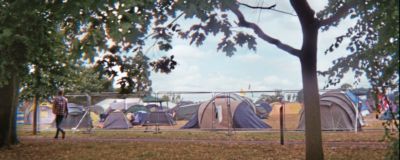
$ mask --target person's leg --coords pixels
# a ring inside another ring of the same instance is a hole
[[[62,133],[62,139],[66,138],[65,137],[65,131],[61,128],[61,124],[63,120],[64,116],[63,115],[59,115],[59,124],[58,128],[61,133]]]
[[[61,115],[56,115],[56,120],[55,118],[56,126],[56,134],[54,138],[58,138],[58,135],[61,130],[60,128],[61,120],[62,120],[60,116]]]

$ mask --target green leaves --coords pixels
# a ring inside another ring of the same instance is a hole
[[[248,48],[254,50],[255,52],[256,48],[256,44],[255,37],[252,36],[248,34],[242,33],[244,32],[239,32],[239,34],[238,32],[234,38],[236,43],[240,45],[241,47],[246,43],[248,44]]]
[[[157,60],[150,63],[150,66],[152,66],[154,71],[157,72],[165,73],[169,73],[174,69],[177,64],[178,63],[174,60],[174,56],[172,55],[169,57],[164,56]]]
[[[399,36],[399,18],[398,14],[399,10],[399,1],[361,1],[354,4],[350,10],[350,18],[357,20],[356,24],[348,29],[346,34],[339,36],[336,40],[325,52],[326,53],[332,52],[341,44],[343,39],[349,39],[350,41],[346,48],[351,54],[344,58],[336,60],[336,63],[325,72],[330,80],[330,84],[334,85],[340,81],[336,80],[342,78],[344,73],[351,70],[351,71],[355,72],[355,79],[359,79],[359,76],[366,75],[370,83],[374,88],[386,85],[392,88],[398,88],[398,71],[399,62],[398,58],[399,54],[399,42],[398,44]],[[328,9],[320,13],[323,18],[335,13],[334,5],[326,7]],[[340,2],[335,0],[331,0],[328,4],[339,4]],[[331,26],[337,25],[336,23]],[[329,27],[323,29],[328,29]]]

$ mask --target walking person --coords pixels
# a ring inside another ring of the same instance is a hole
[[[62,139],[64,139],[66,134],[64,130],[62,129],[60,125],[64,118],[67,118],[68,114],[68,110],[67,103],[68,103],[67,99],[63,96],[64,94],[63,90],[59,90],[57,93],[57,97],[54,98],[53,105],[53,112],[56,116],[56,120],[55,118],[56,123],[56,127],[57,129],[56,134],[54,138],[57,139],[60,131],[62,134]]]

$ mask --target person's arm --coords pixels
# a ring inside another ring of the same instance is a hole
[[[52,110],[53,114],[56,114],[56,101],[54,97],[53,100],[52,105],[53,103]]]
[[[68,99],[65,98],[65,112],[66,110],[65,117],[69,116],[68,115]]]

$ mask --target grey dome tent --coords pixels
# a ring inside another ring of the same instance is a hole
[[[84,117],[85,111],[82,105],[80,105],[73,103],[69,103],[67,104],[68,108],[68,116],[62,120],[61,127],[64,128],[72,128],[77,127],[78,124],[81,119],[83,120],[82,121],[78,128],[87,128],[92,126],[92,121],[88,115],[87,115],[82,119],[83,115]],[[54,128],[55,126],[55,119],[52,125]]]
[[[356,124],[358,129],[361,129],[361,125],[360,121],[356,121],[356,117],[357,109],[350,99],[345,93],[338,90],[333,90],[335,91],[330,91],[325,93],[320,96],[320,102],[321,124],[321,130],[354,130]],[[300,130],[305,130],[305,125],[304,108],[300,112],[300,118],[298,128]],[[358,117],[361,118],[360,111]]]
[[[103,108],[101,106],[95,105],[93,105],[89,107],[90,111],[95,113],[99,115],[104,113],[105,112]]]
[[[194,115],[191,120],[182,127],[182,129],[194,128],[209,129],[229,129],[231,123],[233,128],[256,129],[268,128],[272,128],[268,124],[264,123],[261,119],[256,116],[254,104],[236,94],[220,94],[205,102],[201,104],[198,110],[197,114]]]
[[[104,122],[103,127],[103,128],[110,129],[128,129],[132,127],[131,123],[128,120],[122,111],[116,111],[109,113],[107,117]]]
[[[152,126],[156,125],[163,126],[161,125],[170,126],[175,125],[176,123],[173,119],[173,117],[168,113],[164,111],[157,111],[153,112],[149,112],[147,116],[145,117],[144,122],[142,125],[145,126]]]
[[[177,120],[189,120],[194,116],[192,115],[197,114],[197,111],[200,105],[200,103],[189,103],[191,104],[186,104],[177,106],[170,110],[175,113],[175,115],[174,119]]]

